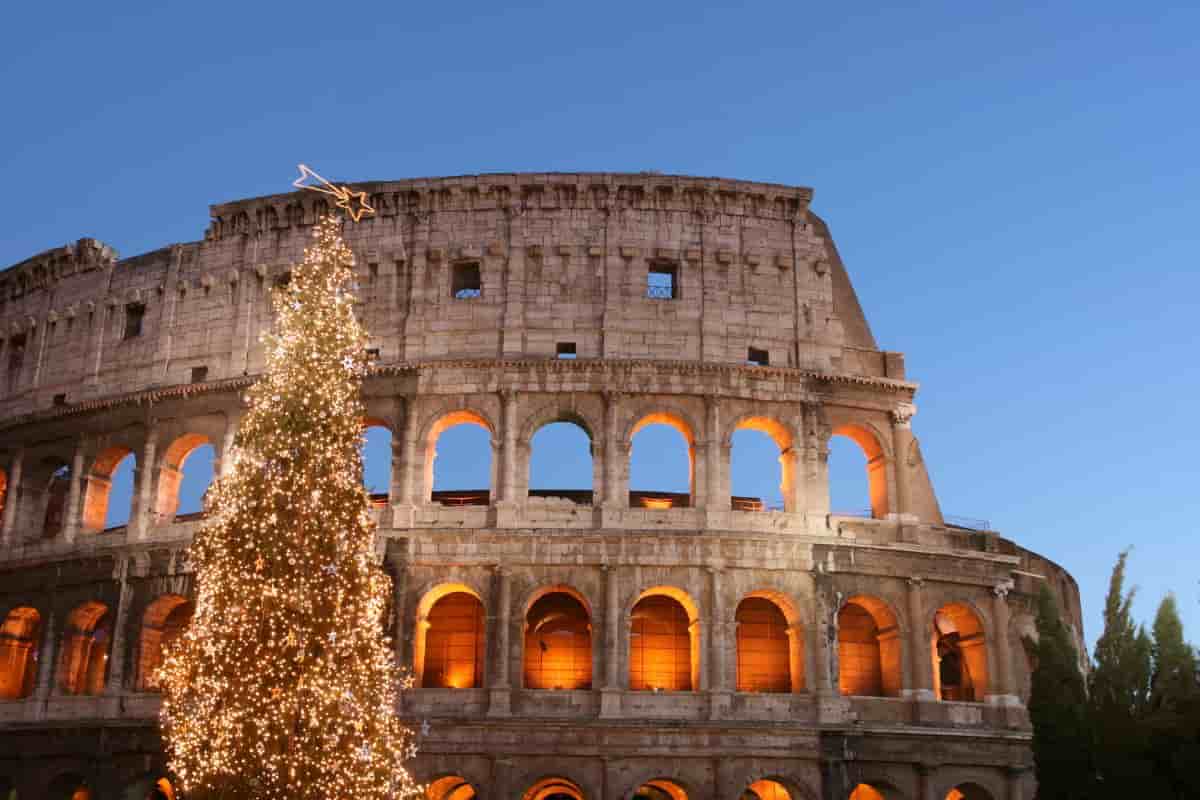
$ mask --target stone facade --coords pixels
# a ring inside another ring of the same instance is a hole
[[[393,432],[390,490],[379,502],[379,553],[395,584],[391,624],[398,658],[421,676],[435,602],[455,591],[473,596],[482,607],[483,670],[470,688],[416,687],[403,693],[399,711],[420,733],[419,779],[461,778],[482,798],[625,800],[636,795],[709,799],[763,797],[764,780],[793,798],[843,800],[862,782],[889,799],[942,800],[949,795],[1010,800],[1032,797],[1027,664],[1020,638],[1033,632],[1033,595],[1047,581],[1079,631],[1078,588],[1062,568],[998,535],[944,520],[911,427],[914,392],[901,354],[878,350],[826,225],[809,210],[810,190],[776,185],[643,174],[535,174],[363,183],[379,214],[346,228],[377,363],[365,387],[369,421]],[[66,796],[85,783],[95,798],[141,797],[163,771],[155,724],[158,698],[145,682],[146,636],[162,637],[163,596],[186,599],[192,591],[186,548],[198,521],[174,514],[182,460],[200,443],[228,449],[242,409],[241,394],[264,362],[258,333],[270,324],[269,290],[299,258],[324,198],[295,193],[214,206],[206,238],[125,260],[90,238],[0,271],[0,520],[0,607],[8,659],[26,658],[28,686],[0,704],[0,790],[12,785],[22,798]],[[586,614],[592,666],[588,688],[530,688],[523,669],[533,603],[554,592],[570,594]],[[685,690],[630,689],[633,621],[645,597],[667,597],[685,609],[691,686]],[[684,433],[692,466],[692,491],[651,503],[629,491],[629,449],[634,434],[647,422],[666,422]],[[530,442],[541,425],[572,420],[589,434],[594,461],[592,493],[530,495]],[[436,437],[464,421],[491,433],[493,484],[463,506],[431,492]],[[783,509],[743,511],[730,496],[730,436],[743,427],[765,431],[779,447]],[[777,663],[791,692],[746,690],[739,609],[746,598],[768,599],[782,619]],[[871,518],[831,514],[826,465],[832,435],[853,438],[868,457]],[[104,531],[104,506],[113,465],[129,452],[138,459],[129,525]],[[89,690],[69,676],[81,638],[103,658]],[[945,645],[975,678],[963,694],[935,666]],[[868,684],[874,696],[843,693]]]

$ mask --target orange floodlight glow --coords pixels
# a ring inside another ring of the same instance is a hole
[[[358,222],[363,216],[374,215],[375,209],[367,202],[367,194],[363,192],[354,192],[347,186],[341,186],[333,184],[322,177],[305,164],[299,164],[300,175],[292,184],[295,188],[319,192],[336,198],[336,206],[346,211],[354,222]],[[318,183],[306,183],[310,178]]]
[[[664,510],[672,508],[673,504],[671,498],[658,498],[646,497],[641,500],[644,508],[656,510]]]

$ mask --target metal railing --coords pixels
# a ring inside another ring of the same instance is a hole
[[[676,296],[674,286],[670,285],[647,285],[646,297],[650,299],[675,299]]]

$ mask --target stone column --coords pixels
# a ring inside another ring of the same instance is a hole
[[[895,483],[895,498],[892,509],[902,517],[912,517],[912,506],[910,492],[910,479],[907,455],[911,445],[912,435],[910,421],[916,410],[913,404],[902,404],[891,412],[893,443],[893,451]]]
[[[719,567],[709,567],[711,603],[709,688],[715,692],[726,692],[730,689],[727,674],[727,659],[729,652],[727,641],[727,631],[728,625],[725,615],[725,609],[721,593],[722,571]]]
[[[216,468],[217,475],[221,477],[227,476],[232,468],[231,452],[234,446],[234,442],[237,431],[238,416],[227,412],[225,428],[219,450],[216,454],[217,463]]]
[[[499,501],[511,504],[516,501],[515,493],[516,481],[516,438],[517,434],[516,413],[516,393],[506,389],[500,393],[502,407],[501,436],[501,467],[497,490]]]
[[[604,660],[603,664],[604,676],[601,692],[600,717],[617,717],[621,715],[620,700],[621,687],[619,683],[620,647],[619,569],[614,565],[604,565],[602,569],[605,575],[604,616]]]
[[[923,763],[918,763],[916,767],[918,781],[917,800],[941,800],[932,796],[936,768],[935,765]]]
[[[142,453],[137,462],[136,475],[136,499],[133,510],[130,528],[138,539],[145,539],[149,534],[154,521],[152,495],[155,481],[154,477],[157,471],[156,456],[158,433],[158,424],[155,420],[148,425]]]
[[[496,577],[495,638],[497,657],[489,684],[489,716],[509,716],[511,703],[510,678],[510,663],[511,657],[509,640],[511,595],[511,575],[509,570],[502,566],[496,566]]]
[[[919,701],[934,701],[932,666],[929,638],[930,632],[925,613],[922,594],[923,579],[916,577],[908,579],[908,605],[910,629],[908,639],[910,678],[910,686],[906,689],[905,694]]]
[[[621,449],[618,442],[617,424],[620,393],[614,392],[604,392],[605,409],[602,456],[603,460],[602,504],[611,507],[626,507],[628,498],[620,498],[619,461]]]
[[[84,466],[85,462],[85,440],[81,436],[76,445],[72,460],[66,517],[64,528],[64,537],[67,542],[73,542],[77,538],[81,519],[81,504]]]
[[[407,666],[404,655],[406,625],[406,610],[405,605],[408,575],[407,553],[402,550],[407,540],[388,540],[386,547],[386,559],[393,572],[392,597],[393,624],[394,630],[393,649],[397,665],[403,668]]]
[[[394,528],[411,528],[415,514],[414,483],[417,467],[418,454],[416,444],[417,407],[415,397],[405,397],[403,401],[403,412],[400,422],[399,428],[393,438],[393,470],[390,502],[393,508],[392,523]]]
[[[0,544],[7,546],[12,544],[16,519],[16,513],[20,495],[20,489],[25,452],[23,448],[18,448],[10,459],[7,481],[7,485],[2,525],[0,529]]]
[[[991,681],[988,702],[1000,705],[1019,705],[1013,679],[1013,666],[1009,635],[1010,613],[1007,601],[1008,592],[1013,588],[1013,581],[1009,579],[998,584],[993,589],[993,624],[992,639],[995,656],[995,674]]]
[[[57,629],[58,615],[52,608],[47,614],[44,629],[42,633],[42,641],[38,654],[39,663],[34,695],[40,700],[45,701],[51,694],[53,689],[54,673],[54,666],[57,648]]]
[[[1026,770],[1023,768],[1014,766],[1007,769],[1007,800],[1023,800],[1023,777]]]
[[[798,623],[789,624],[786,633],[788,638],[790,687],[792,693],[799,693],[806,689],[804,654],[804,630],[802,625]]]
[[[122,689],[126,664],[125,645],[131,601],[127,561],[123,561],[118,568],[119,593],[118,603],[113,625],[108,674],[106,684],[106,694],[119,695]]]
[[[703,473],[705,477],[705,485],[704,496],[697,504],[711,511],[730,511],[729,501],[727,497],[723,503],[722,479],[726,470],[720,427],[720,400],[710,395],[705,395],[705,423],[703,453]]]

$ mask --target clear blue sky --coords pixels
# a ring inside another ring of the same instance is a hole
[[[15,4],[5,12],[6,41],[0,55],[5,114],[0,134],[2,265],[86,235],[101,238],[127,255],[202,236],[209,203],[285,190],[301,159],[342,180],[517,170],[648,170],[774,181],[815,187],[814,209],[829,222],[881,347],[906,351],[909,374],[922,383],[915,425],[945,511],[990,519],[1003,533],[1067,566],[1081,582],[1089,640],[1095,638],[1107,575],[1120,548],[1135,545],[1129,577],[1142,588],[1134,611],[1145,620],[1166,590],[1177,591],[1190,638],[1200,638],[1197,517],[1198,437],[1190,409],[1200,392],[1197,338],[1200,157],[1200,11],[1194,3],[925,4],[902,10],[843,4],[561,3],[531,5],[279,3],[161,3],[120,12],[111,4]]]

